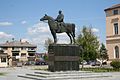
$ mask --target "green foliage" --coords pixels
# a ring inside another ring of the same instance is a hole
[[[4,73],[0,72],[0,76],[2,76],[6,74],[7,73]]]
[[[108,60],[108,58],[107,49],[106,49],[104,44],[102,43],[100,48],[98,58],[102,61],[101,66],[102,68],[102,64],[104,60]]]
[[[113,68],[117,70],[120,69],[120,61],[116,60],[114,62],[113,60],[110,64]]]
[[[103,60],[108,59],[107,49],[106,49],[104,44],[102,42],[100,49],[100,53],[99,57]]]
[[[120,71],[120,70],[116,70],[112,68],[102,68],[98,67],[100,68],[83,68],[79,69],[82,71],[86,71],[99,72],[116,72]]]
[[[52,39],[48,38],[49,39],[45,40],[45,44],[44,45],[46,51],[48,51],[48,47],[50,43],[51,45],[53,43]]]
[[[98,55],[99,41],[98,41],[96,36],[95,35],[93,31],[92,33],[92,29],[90,27],[86,28],[88,27],[83,27],[82,31],[78,36],[76,42],[78,44],[82,46],[82,55],[79,57],[83,57],[83,59],[87,61],[92,60],[96,60],[96,59]]]
[[[44,57],[43,57],[46,62],[48,59],[48,55],[46,54],[45,53]]]

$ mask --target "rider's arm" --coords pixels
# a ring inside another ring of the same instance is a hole
[[[61,14],[58,20],[59,21],[63,20],[64,19],[64,15],[62,14]]]

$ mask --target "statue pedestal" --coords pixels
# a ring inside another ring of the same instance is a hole
[[[78,45],[68,44],[51,44],[49,45],[48,54],[48,59],[49,63],[48,61],[49,69],[49,70],[53,72],[56,71],[62,71],[75,70],[79,70],[79,46]]]

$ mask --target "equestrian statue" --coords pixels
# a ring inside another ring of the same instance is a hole
[[[63,15],[61,10],[60,9],[59,14],[56,19],[52,18],[52,17],[47,15],[46,13],[45,16],[44,16],[39,20],[42,21],[46,21],[47,19],[49,27],[49,28],[54,39],[54,43],[57,43],[57,38],[56,33],[60,33],[67,32],[65,33],[69,36],[70,40],[70,44],[75,43],[75,24],[71,23],[64,23],[63,19],[64,21],[64,15]]]

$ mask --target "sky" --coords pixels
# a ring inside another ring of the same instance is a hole
[[[15,40],[19,40],[21,39],[24,41],[29,41],[29,42],[38,46],[37,51],[38,53],[42,53],[45,52],[44,46],[45,40],[47,40],[49,38],[53,39],[51,34],[49,28],[48,24],[40,21],[40,17],[41,18],[46,14],[55,18],[57,17],[59,9],[60,11],[61,9],[63,13],[65,18],[64,17],[64,22],[70,23],[74,23],[76,26],[76,35],[78,35],[83,27],[83,26],[92,27],[93,32],[94,32],[100,41],[100,43],[105,43],[106,35],[106,22],[104,9],[105,9],[112,6],[112,5],[119,4],[120,2],[120,0],[0,0],[0,43],[4,43],[8,40],[9,41],[11,41],[13,37]],[[58,43],[69,43],[69,37],[64,33],[60,34],[57,34],[58,38]]]

